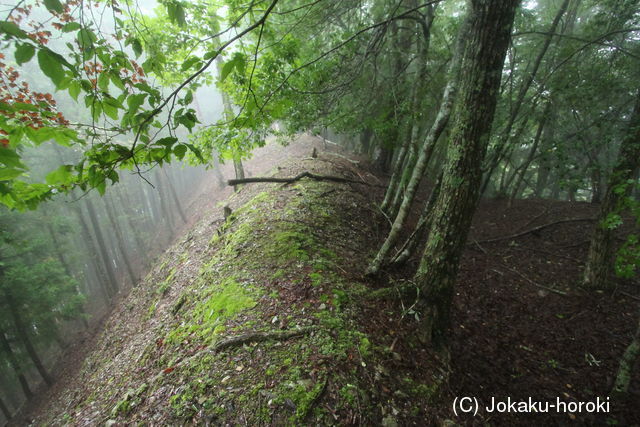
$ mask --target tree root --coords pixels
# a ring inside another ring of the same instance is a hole
[[[268,182],[290,184],[306,177],[318,181],[329,181],[341,183],[361,184],[364,185],[378,187],[384,187],[378,184],[374,184],[361,180],[355,180],[343,177],[333,176],[317,175],[307,171],[305,171],[294,177],[286,178],[264,177],[252,177],[240,179],[231,179],[227,181],[228,186],[233,186],[241,184],[256,183],[270,183]]]
[[[409,296],[414,295],[417,291],[417,287],[412,284],[406,284],[399,286],[393,286],[381,288],[368,293],[364,297],[368,299],[390,299],[405,296]]]

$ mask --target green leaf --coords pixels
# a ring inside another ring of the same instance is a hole
[[[119,119],[118,118],[118,109],[112,105],[111,105],[104,101],[103,105],[103,109],[106,115],[112,119],[115,120]]]
[[[0,168],[0,181],[6,180],[10,180],[16,178],[24,173],[24,171],[22,170],[11,168]]]
[[[78,31],[77,36],[77,40],[79,44],[82,48],[91,48],[97,39],[96,35],[90,30],[83,28]]]
[[[102,111],[102,104],[99,100],[94,100],[91,104],[91,111],[93,120],[97,122],[100,118]]]
[[[35,47],[31,44],[27,43],[23,43],[18,45],[14,53],[17,64],[21,65],[31,60],[35,54]]]
[[[79,82],[75,80],[70,83],[68,90],[71,97],[76,101],[78,100],[78,95],[80,94],[81,90],[81,86]]]
[[[143,47],[139,39],[135,38],[131,38],[133,39],[130,39],[130,44],[137,59],[143,52]]]
[[[66,33],[78,30],[79,29],[83,27],[78,23],[76,22],[70,22],[68,23],[63,26],[62,31]]]
[[[74,166],[70,165],[62,165],[57,169],[51,172],[46,176],[45,180],[47,184],[52,185],[68,185],[72,183],[74,179],[72,172]]]
[[[222,68],[220,75],[220,82],[224,81],[228,75],[232,72],[234,68],[238,68],[240,73],[243,73],[246,65],[246,61],[245,57],[242,53],[236,52],[232,58],[232,59],[225,63]]]
[[[3,147],[0,147],[0,163],[1,163],[8,167],[12,167],[25,168],[21,161],[21,159],[17,152],[11,149]]]
[[[183,159],[185,155],[188,147],[182,144],[178,144],[180,145],[176,145],[173,149],[173,151],[177,158],[181,160]]]
[[[62,64],[56,56],[48,49],[40,49],[38,52],[38,60],[39,66],[42,71],[46,76],[50,78],[53,83],[57,86],[61,83],[63,79],[65,74],[63,69]]]
[[[64,10],[62,5],[59,0],[44,0],[44,4],[46,8],[50,11],[52,11],[58,13],[63,13]]]
[[[8,21],[0,21],[0,32],[17,38],[28,38],[27,33],[21,29],[15,23]]]
[[[156,141],[155,144],[164,146],[168,148],[170,147],[178,141],[179,140],[175,137],[165,137]]]
[[[192,91],[188,90],[183,100],[184,105],[189,105],[193,100],[193,95]]]
[[[143,104],[147,95],[148,94],[133,94],[135,95],[130,95],[127,99],[127,104],[129,108],[128,111],[129,114],[134,114],[138,111],[139,107]]]
[[[186,25],[185,12],[183,5],[177,1],[173,1],[166,3],[167,15],[172,23],[177,23],[180,27],[184,27]]]
[[[110,79],[110,75],[104,72],[99,75],[97,83],[99,88],[104,92],[108,92],[109,85]]]
[[[125,90],[124,82],[116,71],[111,71],[109,74],[111,78],[112,83],[119,89],[123,91]]]
[[[195,56],[192,56],[183,62],[181,69],[183,72],[193,67],[193,65],[199,62],[200,62],[200,58]]]

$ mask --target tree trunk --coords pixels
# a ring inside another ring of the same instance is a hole
[[[399,182],[402,176],[404,164],[411,141],[411,126],[409,126],[408,134],[399,150],[397,157],[396,155],[395,163],[393,166],[393,172],[386,190],[384,200],[379,208],[389,216],[389,208],[398,188]]]
[[[164,177],[171,197],[175,207],[184,223],[187,223],[187,219],[182,207],[182,205],[178,197],[174,186],[170,178],[165,170],[163,170]]]
[[[89,219],[92,225],[99,251],[107,274],[107,278],[114,293],[117,293],[119,287],[112,260],[110,256],[102,230],[98,220],[97,215],[91,200],[87,198],[86,203]]]
[[[532,65],[531,71],[527,73],[521,86],[505,127],[499,138],[498,143],[490,160],[482,187],[481,194],[486,190],[492,174],[495,169],[504,156],[504,152],[507,147],[512,127],[518,116],[520,109],[523,104],[525,97],[535,78],[543,59],[546,54],[556,32],[556,30],[561,21],[562,17],[565,13],[569,4],[570,0],[564,0],[554,18],[543,43],[542,48]]]
[[[632,376],[633,368],[640,352],[640,316],[639,314],[637,328],[632,341],[626,349],[620,361],[616,379],[611,394],[615,396],[622,396],[627,395]]]
[[[0,400],[0,410],[3,414],[6,420],[9,421],[11,420],[12,416],[12,415],[8,407],[2,399],[1,397]]]
[[[583,279],[583,283],[586,287],[598,289],[606,288],[609,284],[608,279],[612,271],[613,244],[614,230],[606,225],[610,214],[618,213],[622,209],[622,205],[630,190],[629,180],[632,180],[639,165],[640,153],[640,90],[636,95],[636,102],[631,116],[628,130],[621,144],[617,162],[611,174],[606,192],[602,203],[598,221],[593,232]]]
[[[91,265],[95,271],[95,275],[98,279],[106,299],[110,302],[117,291],[110,282],[105,272],[103,265],[99,259],[100,255],[99,251],[92,236],[84,215],[78,202],[72,202],[70,205],[71,209],[75,212],[81,227],[81,234],[83,243],[85,244],[91,261]]]
[[[115,211],[113,207],[108,201],[103,198],[104,204],[109,221],[116,235],[116,243],[121,254],[132,286],[136,286],[137,280],[131,264],[129,251],[127,247],[127,243],[121,228]]]
[[[516,172],[515,180],[510,197],[509,204],[510,206],[519,194],[525,175],[536,154],[537,150],[550,108],[550,103],[546,104],[542,117],[540,120],[532,146],[527,157],[520,166],[520,170]]]
[[[419,219],[415,230],[398,252],[392,262],[394,265],[400,265],[407,261],[412,254],[413,254],[420,243],[426,241],[426,234],[430,228],[431,220],[433,217],[433,207],[439,195],[442,183],[442,171],[437,179],[429,198],[424,207],[421,215]]]
[[[414,167],[403,199],[388,236],[377,254],[368,267],[366,275],[377,275],[385,262],[391,250],[397,241],[408,217],[413,200],[437,141],[447,125],[457,90],[457,78],[460,68],[460,56],[463,46],[464,37],[459,37],[449,73],[449,80],[446,85],[438,114],[427,135],[422,145],[418,158]]]
[[[31,399],[33,395],[26,378],[22,372],[22,369],[12,349],[4,331],[0,329],[0,348],[5,352],[7,359],[13,370],[19,382],[24,394],[27,399]]]
[[[18,310],[19,308],[13,296],[9,291],[5,290],[5,296],[7,304],[17,335],[17,336],[22,343],[26,350],[28,355],[43,379],[48,386],[53,385],[53,380],[47,372],[28,335],[27,328]]]
[[[518,0],[470,0],[467,22],[463,27],[464,45],[461,62],[460,91],[453,117],[452,131],[449,138],[447,162],[444,167],[442,186],[433,210],[433,217],[424,252],[415,279],[421,291],[424,328],[424,338],[439,346],[444,344],[446,331],[450,322],[450,310],[459,263],[477,203],[482,175],[482,163],[486,152],[500,84],[502,70]]]

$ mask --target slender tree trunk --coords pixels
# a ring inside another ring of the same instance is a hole
[[[75,277],[70,266],[67,262],[63,254],[63,247],[60,242],[51,223],[46,221],[46,226],[51,238],[54,247],[51,249],[55,252],[56,256],[63,267],[67,276],[71,278],[75,278]],[[84,304],[80,304],[80,312],[81,314],[80,319],[85,329],[89,329],[89,325],[85,315],[86,315]],[[78,286],[75,286],[76,292],[78,295],[82,295],[82,293]]]
[[[623,396],[627,395],[632,376],[634,365],[640,353],[640,316],[639,314],[637,329],[631,342],[624,352],[619,364],[619,366],[612,392],[611,394],[615,396]]]
[[[526,173],[536,154],[549,111],[550,107],[550,103],[547,103],[541,119],[539,123],[533,143],[527,157],[523,162],[520,168],[519,172],[515,172],[517,177],[513,186],[509,202],[510,206],[519,194],[523,181]]]
[[[119,206],[125,209],[126,214],[125,216],[129,231],[133,238],[135,245],[138,250],[137,252],[140,254],[140,258],[143,264],[146,265],[148,261],[147,246],[140,237],[139,231],[134,227],[132,217],[136,214],[129,199],[120,188],[116,188],[115,192]],[[111,198],[112,209],[116,209],[114,207],[115,202]]]
[[[617,213],[622,209],[622,204],[631,190],[628,181],[633,179],[635,172],[638,168],[640,159],[640,90],[636,95],[636,102],[631,116],[628,130],[621,144],[617,162],[611,174],[607,190],[602,203],[598,221],[593,232],[583,279],[584,286],[599,289],[606,288],[609,283],[608,279],[612,271],[613,243],[614,230],[605,225],[610,214]]]
[[[114,292],[114,294],[118,292],[119,286],[115,272],[113,263],[100,225],[93,204],[90,199],[87,198],[85,203],[87,210],[89,219],[92,225],[92,226],[100,254],[107,274],[107,278],[110,283],[110,287]]]
[[[71,209],[75,212],[81,227],[81,232],[83,243],[86,245],[93,269],[104,293],[104,295],[108,302],[111,301],[116,292],[113,283],[110,282],[103,265],[99,259],[100,253],[95,243],[84,215],[78,202],[72,202],[70,205]]]
[[[398,188],[399,182],[403,173],[403,168],[407,154],[411,141],[412,126],[408,126],[408,131],[404,141],[400,148],[395,160],[395,164],[393,166],[393,172],[388,185],[383,202],[380,207],[382,211],[389,215],[389,208]]]
[[[4,296],[5,296],[10,315],[14,324],[17,336],[22,343],[26,350],[28,355],[43,379],[48,386],[53,385],[53,380],[47,372],[28,335],[27,327],[24,323],[22,318],[19,313],[17,303],[10,292],[5,290]]]
[[[461,65],[459,97],[453,114],[454,120],[448,146],[448,157],[443,173],[442,187],[433,210],[433,217],[423,256],[415,277],[422,299],[424,330],[424,338],[439,346],[444,344],[446,333],[450,323],[450,310],[459,263],[478,199],[482,174],[482,164],[486,151],[495,110],[503,66],[518,0],[471,0],[468,4],[467,24],[463,25],[465,39]]]
[[[438,114],[422,146],[403,199],[388,236],[375,257],[369,265],[367,271],[367,275],[377,275],[386,261],[391,250],[397,241],[408,217],[413,200],[437,141],[447,125],[452,108],[457,88],[457,76],[459,71],[460,55],[463,45],[463,37],[459,37],[449,73],[449,80],[445,88]]]
[[[163,170],[164,177],[164,181],[165,181],[174,205],[184,223],[187,223],[187,219],[182,207],[182,205],[178,197],[174,186],[172,183],[170,178],[167,173]]]
[[[9,363],[14,371],[17,378],[25,396],[28,400],[32,398],[33,394],[31,390],[27,380],[22,371],[22,369],[12,349],[4,331],[0,329],[0,347],[4,352],[6,356]]]
[[[116,243],[121,254],[132,286],[137,285],[137,279],[131,264],[129,251],[127,247],[127,243],[121,228],[115,211],[110,203],[103,198],[103,200],[107,216],[116,235]]]
[[[1,397],[0,400],[0,410],[3,414],[6,420],[9,421],[11,420],[12,416],[12,415],[8,407],[2,399]]]
[[[398,265],[405,263],[414,252],[420,243],[426,241],[427,236],[426,234],[430,228],[431,221],[433,217],[433,207],[439,195],[442,183],[442,171],[437,179],[430,196],[423,209],[415,230],[398,252],[392,262],[393,264]]]
[[[570,0],[564,0],[554,18],[545,38],[541,49],[533,63],[530,72],[527,73],[521,86],[505,127],[499,138],[498,143],[490,160],[482,187],[481,194],[485,192],[492,175],[495,169],[504,156],[504,152],[507,147],[512,127],[518,116],[520,109],[523,104],[525,97],[533,82],[551,43],[554,37],[559,24],[568,7]]]

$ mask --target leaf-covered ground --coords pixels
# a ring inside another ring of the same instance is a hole
[[[612,413],[595,415],[577,414],[499,415],[482,413],[476,418],[456,418],[451,407],[454,397],[471,396],[488,405],[491,397],[521,399],[584,401],[608,395],[620,356],[631,339],[637,315],[638,284],[618,280],[615,293],[588,294],[577,288],[592,221],[564,222],[518,236],[488,241],[521,233],[560,220],[595,217],[597,205],[544,201],[521,201],[510,207],[502,201],[487,201],[480,205],[462,263],[455,297],[450,361],[444,363],[415,340],[416,318],[411,297],[370,298],[371,290],[409,281],[416,258],[401,270],[389,271],[375,284],[361,275],[389,226],[374,205],[381,195],[378,187],[304,180],[293,184],[250,184],[227,200],[234,213],[225,221],[220,207],[210,207],[201,220],[164,255],[146,279],[115,309],[79,370],[51,395],[49,404],[33,413],[37,425],[61,424],[92,425],[108,422],[126,423],[230,425],[433,425],[452,419],[461,424],[540,425],[640,423],[640,374],[636,368],[629,401],[611,402]],[[286,149],[271,149],[272,175],[289,177],[305,170],[318,174],[337,175],[378,184],[380,179],[337,154],[326,152],[321,140],[305,136]],[[316,160],[310,156],[313,145],[321,152]],[[268,175],[256,165],[254,175]]]
[[[306,179],[290,185],[271,184],[247,185],[227,201],[234,213],[224,221],[219,208],[207,215],[165,254],[145,280],[121,303],[105,326],[101,336],[67,389],[53,397],[47,406],[41,410],[35,424],[94,425],[100,423],[217,424],[276,425],[402,423],[425,415],[429,400],[437,393],[437,382],[422,386],[423,371],[413,370],[399,377],[392,366],[403,359],[386,341],[387,331],[366,332],[367,285],[360,276],[381,232],[371,186],[318,182]],[[322,153],[317,158],[301,157],[282,163],[272,171],[276,176],[293,176],[305,170],[318,174],[341,176],[378,183],[378,179],[338,155]],[[306,141],[306,156],[311,155],[311,141]]]

